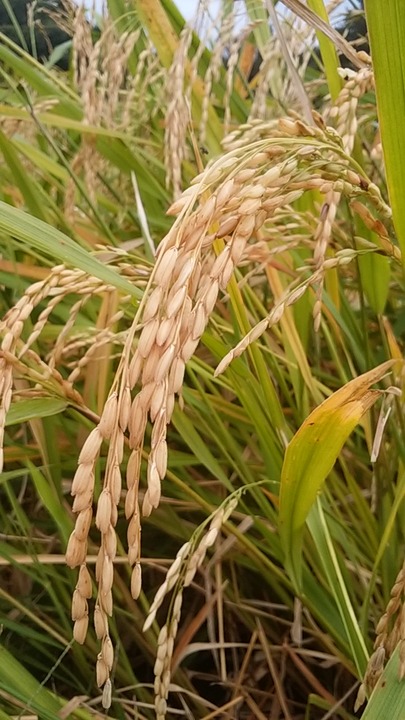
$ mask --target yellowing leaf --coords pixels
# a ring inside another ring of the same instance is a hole
[[[395,361],[387,361],[376,368],[349,382],[319,405],[307,418],[288,445],[283,464],[280,489],[280,531],[286,554],[286,566],[296,586],[301,587],[301,557],[303,529],[309,512],[324,481],[331,470],[345,442],[366,411],[372,406],[381,393],[377,390],[370,390],[371,386],[380,380]]]

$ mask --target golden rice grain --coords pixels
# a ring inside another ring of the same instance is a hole
[[[225,290],[234,272],[235,266],[234,261],[232,255],[228,260],[223,269],[219,277],[219,286],[221,290]]]
[[[166,376],[174,359],[176,350],[176,346],[172,343],[164,352],[158,362],[154,376],[155,383],[160,383]]]
[[[103,439],[103,438],[97,426],[91,431],[86,440],[79,455],[78,462],[79,465],[83,464],[88,465],[94,463],[100,449]]]
[[[237,236],[243,236],[245,239],[250,237],[253,232],[255,228],[255,216],[244,215],[239,221],[237,227]],[[264,216],[263,217],[264,220]]]
[[[103,489],[99,497],[97,505],[96,520],[96,525],[101,533],[105,534],[107,532],[111,522],[112,505],[111,494],[108,489]]]
[[[98,687],[101,687],[106,681],[109,676],[108,668],[100,653],[97,658],[96,669],[96,680]]]
[[[143,329],[140,337],[138,343],[138,351],[142,358],[147,359],[154,345],[157,331],[159,328],[159,320],[156,318],[151,318],[146,324]]]
[[[218,296],[219,284],[218,280],[214,280],[211,284],[203,300],[204,308],[207,316],[209,316],[213,310]]]
[[[126,478],[128,489],[135,484],[139,476],[139,472],[141,459],[141,455],[139,450],[133,450],[130,455],[127,465],[126,474]]]
[[[131,395],[130,386],[126,383],[122,393],[119,411],[119,426],[122,432],[122,444],[124,444],[124,436],[123,434],[127,429],[131,406]],[[122,462],[122,457],[119,461]]]
[[[183,305],[187,292],[186,286],[183,286],[176,290],[172,297],[169,296],[166,311],[167,318],[170,319],[177,314],[180,309]]]
[[[87,490],[89,484],[93,485],[92,481],[93,471],[93,464],[89,463],[85,464],[83,463],[78,466],[73,479],[71,487],[71,492],[72,496],[79,495]]]
[[[73,621],[81,619],[87,612],[87,602],[85,598],[81,595],[80,591],[76,588],[73,593],[72,604],[71,616]]]
[[[156,464],[151,459],[148,463],[147,477],[148,489],[148,497],[149,501],[153,508],[157,508],[159,504],[160,500],[161,492],[161,485],[160,476]]]
[[[73,636],[76,642],[82,644],[85,642],[87,634],[89,619],[88,614],[85,614],[79,619],[74,622],[73,631]]]
[[[91,598],[92,594],[92,590],[91,577],[86,565],[82,564],[79,571],[78,581],[76,586],[82,596],[87,599]]]
[[[137,449],[140,447],[144,437],[147,423],[147,411],[138,403],[137,413],[131,416],[129,421],[130,437],[129,446],[130,444],[131,449]]]
[[[96,603],[94,614],[94,623],[96,635],[98,639],[102,639],[106,634],[108,630],[108,626],[105,615],[102,611],[98,603]]]
[[[91,524],[93,514],[91,506],[83,510],[79,513],[75,523],[75,532],[76,538],[80,541],[84,541],[87,539],[89,531]]]
[[[195,258],[193,254],[191,257],[186,258],[186,260],[182,266],[177,276],[176,280],[175,287],[181,288],[181,287],[186,285],[195,267]],[[166,310],[168,317],[170,317],[168,306]]]
[[[221,238],[231,234],[235,229],[240,221],[239,215],[234,215],[227,218],[221,222],[217,231],[216,236],[217,237]]]
[[[113,504],[117,506],[119,504],[121,496],[122,482],[120,469],[119,464],[116,464],[112,467],[109,482]]]
[[[158,473],[161,479],[165,477],[167,470],[167,462],[168,456],[167,443],[165,440],[161,440],[153,453],[153,459],[156,465]]]
[[[107,615],[111,617],[113,613],[113,603],[112,592],[108,591],[105,593],[100,594],[99,599],[100,603],[100,607],[104,610]]]
[[[230,246],[226,246],[218,256],[215,261],[211,269],[210,274],[211,279],[217,279],[222,272],[229,258],[230,252]],[[204,310],[204,319],[206,318],[206,314]]]
[[[144,323],[151,319],[155,317],[158,313],[160,309],[162,303],[163,295],[163,289],[159,284],[152,292],[149,296],[147,301],[145,307],[143,314]],[[156,282],[156,276],[155,279]]]
[[[69,567],[73,568],[83,564],[85,560],[87,548],[87,543],[79,539],[74,530],[69,539],[66,552],[66,562]]]
[[[103,545],[104,551],[107,556],[110,560],[114,560],[117,553],[117,536],[111,524],[103,538]]]
[[[134,388],[137,383],[141,373],[144,361],[144,359],[140,353],[136,352],[132,358],[130,363],[128,373],[130,389]]]
[[[101,656],[109,671],[111,671],[113,665],[114,657],[114,652],[111,640],[109,636],[104,636],[101,649]]]
[[[167,382],[162,381],[157,384],[153,394],[151,398],[150,405],[150,418],[152,422],[154,422],[158,414],[163,406],[167,391]]]
[[[153,393],[153,388],[151,384],[156,381],[156,369],[159,363],[163,353],[160,347],[154,344],[147,358],[146,358],[142,373],[142,387],[143,404],[146,409],[148,409],[150,398]],[[147,395],[146,389],[149,383],[150,389],[150,393],[148,399],[145,399]]]
[[[131,594],[134,600],[138,599],[141,589],[142,584],[141,573],[141,566],[139,562],[134,565],[132,572],[131,579]]]
[[[89,473],[87,480],[88,484],[86,488],[83,492],[77,493],[75,497],[73,502],[72,507],[73,512],[78,513],[86,509],[91,505],[93,497],[94,483],[94,473]]]
[[[134,514],[137,502],[137,489],[134,483],[128,490],[126,494],[125,503],[125,515],[128,520]]]
[[[185,369],[185,364],[184,360],[180,357],[176,357],[170,369],[168,384],[168,389],[170,393],[175,393],[179,392],[183,384]],[[192,339],[195,340],[201,336],[201,332],[198,336],[193,327]],[[201,331],[201,324],[199,328]],[[197,323],[197,316],[196,321]],[[205,314],[204,317],[205,320]]]
[[[137,511],[137,505],[136,510],[133,514],[129,523],[127,533],[128,545],[132,550],[136,549],[138,552],[137,557],[139,556],[139,552],[140,548],[139,545],[140,527],[140,523],[139,514]]]
[[[173,318],[163,318],[160,323],[159,328],[156,335],[156,342],[159,347],[163,346],[173,337],[176,332],[176,326],[175,322]]]
[[[103,594],[105,595],[109,594],[112,589],[113,584],[114,572],[114,568],[113,563],[110,557],[106,554],[103,559],[100,581],[100,586]]]
[[[171,247],[160,257],[154,271],[154,280],[155,284],[163,289],[167,287],[169,281],[178,259],[178,249],[175,247]]]
[[[193,339],[192,336],[188,336],[184,342],[181,348],[180,357],[185,364],[193,355],[199,343],[200,338]]]
[[[139,393],[140,403],[141,408],[147,411],[150,407],[150,402],[156,387],[156,384],[154,380],[150,380],[142,388],[141,392]],[[159,349],[159,359],[161,356],[161,352]]]

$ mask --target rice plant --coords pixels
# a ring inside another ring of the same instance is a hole
[[[387,27],[372,0],[366,2],[372,52],[359,51],[331,26],[323,2],[296,3],[221,3],[217,15],[209,2],[200,2],[193,21],[186,24],[171,0],[114,0],[92,21],[81,8],[65,0],[62,13],[52,16],[72,38],[69,72],[42,62],[3,34],[1,38],[0,150],[3,156],[0,210],[2,283],[0,433],[2,451],[0,564],[2,633],[0,683],[0,715],[86,718],[104,711],[121,717],[352,718],[367,700],[364,718],[381,717],[382,689],[390,717],[399,717],[404,695],[404,595],[402,357],[403,311],[402,210],[400,202],[402,127],[392,108],[402,108],[400,22],[393,1]],[[394,102],[388,91],[387,42],[394,48]],[[338,67],[344,55],[350,67]]]

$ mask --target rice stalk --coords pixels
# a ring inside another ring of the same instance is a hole
[[[192,27],[186,24],[179,38],[179,43],[174,56],[172,64],[167,76],[166,89],[168,101],[165,125],[165,140],[164,144],[166,173],[166,180],[167,186],[172,185],[174,198],[177,198],[181,191],[182,163],[186,155],[186,137],[189,118],[189,109],[191,85],[188,86],[188,90],[186,94],[184,86],[186,70],[188,59],[188,53],[192,39]]]
[[[348,156],[352,155],[358,125],[357,118],[357,109],[359,100],[373,85],[373,73],[369,66],[356,72],[348,71],[349,79],[339,94],[328,114],[330,118],[336,118],[336,131],[341,139],[343,148]],[[322,267],[331,238],[332,230],[340,198],[340,192],[332,189],[326,196],[321,211],[318,226],[315,232],[315,243],[314,260],[317,268]],[[324,278],[321,277],[316,288],[316,300],[313,311],[315,331],[318,331],[321,323],[321,312]]]
[[[135,45],[140,37],[140,29],[133,32],[125,32],[118,35],[114,24],[106,19],[99,39],[93,43],[92,34],[92,27],[87,18],[84,7],[71,8],[72,40],[72,63],[75,87],[80,98],[83,111],[83,123],[93,127],[101,126],[113,129],[119,127],[123,123],[118,113],[123,112],[128,123],[128,104],[121,112],[121,93],[125,85],[129,59]],[[76,175],[83,173],[87,194],[94,205],[105,162],[97,151],[95,134],[83,133],[81,140],[81,145],[72,160],[72,169]],[[76,185],[71,177],[66,187],[65,204],[65,213],[68,218],[74,218]],[[134,82],[128,94],[131,102],[136,92]],[[135,79],[139,83],[140,74]]]
[[[53,309],[66,295],[72,292],[84,293],[89,298],[93,293],[108,291],[108,286],[95,278],[90,278],[82,271],[68,271],[61,265],[55,267],[50,275],[44,281],[40,281],[31,285],[13,308],[11,308],[0,323],[0,332],[2,336],[0,364],[1,376],[1,420],[0,427],[1,469],[3,464],[3,443],[6,415],[11,403],[13,391],[13,367],[16,361],[24,356],[41,333]],[[30,335],[25,343],[21,343],[20,339],[25,323],[30,317],[34,309],[45,299],[52,298],[46,310],[42,311]],[[47,371],[44,380],[52,375],[54,368],[47,366]]]
[[[93,623],[101,646],[97,659],[97,683],[103,690],[104,707],[109,705],[114,654],[109,628],[109,619],[113,612],[112,592],[117,541],[115,530],[121,498],[125,441],[129,444],[130,452],[125,471],[126,482],[125,513],[128,523],[128,560],[132,568],[131,593],[135,600],[141,591],[140,545],[141,515],[148,516],[160,503],[162,482],[167,470],[167,427],[171,420],[177,395],[181,393],[186,365],[195,352],[215,307],[220,292],[224,293],[239,266],[243,266],[258,237],[264,238],[267,224],[283,222],[293,203],[306,192],[316,189],[322,194],[339,193],[352,200],[366,198],[382,218],[389,219],[390,214],[377,187],[367,180],[343,149],[341,139],[315,116],[318,125],[308,126],[293,117],[270,123],[256,122],[242,127],[227,138],[225,153],[208,165],[170,208],[170,214],[179,215],[158,248],[155,265],[149,275],[143,277],[144,296],[126,333],[115,377],[99,419],[83,445],[72,484],[73,507],[77,520],[66,551],[66,561],[71,568],[79,567],[79,575],[72,603],[75,639],[84,643],[88,622],[89,577],[86,564],[88,533],[93,520],[93,502],[96,466],[104,443],[108,446],[101,491],[96,504],[95,523],[101,536],[96,569],[97,596]],[[11,402],[13,365],[8,358],[17,352],[17,344],[25,322],[39,302],[48,300],[48,306],[39,317],[24,352],[42,330],[58,298],[75,291],[84,297],[73,306],[71,322],[50,357],[49,373],[63,353],[63,346],[85,299],[93,292],[110,292],[109,287],[80,273],[57,267],[46,281],[31,286],[3,323],[3,371],[2,415],[4,419]],[[281,318],[286,308],[296,302],[310,286],[316,284],[326,269],[347,265],[361,252],[371,252],[376,248],[358,251],[346,246],[313,270],[309,264],[296,271],[296,279],[269,311],[224,358],[216,370],[216,375]],[[147,422],[152,425],[146,473],[146,489],[140,508],[139,485]],[[166,665],[163,686],[159,688],[160,714],[168,687]],[[200,556],[193,554],[189,570],[195,572]],[[124,261],[121,272],[129,272]],[[70,380],[78,378],[74,370]]]
[[[204,86],[204,94],[202,102],[202,109],[198,135],[199,142],[203,145],[206,140],[206,135],[209,119],[209,108],[212,101],[212,96],[214,84],[220,79],[224,53],[225,49],[230,46],[234,21],[234,8],[232,8],[226,14],[223,7],[220,7],[218,16],[213,18],[212,22],[208,23],[206,37],[202,37],[199,48],[203,50],[214,27],[220,26],[218,41],[214,45],[212,50],[209,64],[203,78]],[[200,54],[198,50],[192,60],[193,73],[196,77],[198,73],[198,63]],[[229,117],[229,108],[227,104],[225,110]],[[198,26],[198,20],[196,20],[194,26]],[[204,16],[200,19],[204,22]]]
[[[237,7],[231,4],[220,7],[217,14],[210,15],[208,3],[200,3],[195,18],[182,29],[166,79],[167,109],[165,119],[165,160],[167,184],[172,187],[174,199],[179,196],[181,188],[182,166],[188,157],[187,132],[191,107],[194,119],[196,101],[192,91],[196,86],[201,94],[201,111],[198,115],[197,140],[200,145],[209,144],[211,139],[207,130],[212,119],[212,108],[218,104],[224,107],[224,118],[221,132],[227,133],[242,120],[267,119],[276,102],[284,112],[286,107],[299,110],[294,85],[290,79],[281,42],[285,39],[298,71],[301,82],[310,54],[309,50],[313,29],[291,13],[282,19],[282,39],[272,35],[264,47],[259,46],[262,56],[256,53],[253,78],[241,71],[241,59],[250,35],[260,23],[240,19]],[[242,118],[236,111],[241,99],[249,110]],[[207,46],[215,29],[215,41],[207,59]],[[306,104],[309,122],[311,122],[310,113]],[[193,34],[193,29],[197,31],[197,40]],[[200,78],[201,68],[205,69]]]
[[[172,592],[169,612],[165,624],[161,627],[157,641],[157,654],[154,668],[155,678],[154,684],[155,694],[155,705],[157,720],[162,720],[166,717],[167,705],[171,675],[171,666],[178,626],[180,620],[184,589],[191,585],[198,569],[204,561],[208,549],[214,545],[222,526],[226,523],[236,508],[241,494],[242,490],[227,498],[207,520],[195,530],[192,536],[179,550],[173,563],[168,569],[164,583],[160,586],[150,607],[143,629],[145,633],[154,623],[158,611],[167,595]]]

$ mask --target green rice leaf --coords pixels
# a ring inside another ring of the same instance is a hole
[[[63,698],[59,698],[41,685],[13,656],[4,646],[0,646],[0,686],[7,694],[11,694],[18,698],[23,705],[23,710],[30,710],[36,712],[39,716],[45,720],[60,720],[59,714],[66,702]],[[87,711],[80,709],[76,709],[70,716],[85,719],[92,717]]]
[[[116,271],[102,263],[64,234],[58,230],[38,219],[26,213],[3,202],[0,202],[0,230],[9,235],[17,238],[24,243],[48,256],[50,256],[58,261],[82,270],[117,288],[137,298],[141,298],[141,291],[119,275]]]
[[[73,524],[64,507],[54,485],[42,474],[41,470],[28,460],[26,462],[32,478],[37,492],[47,511],[52,517],[60,533],[64,543],[66,543],[73,528]]]
[[[405,680],[399,680],[399,652],[400,646],[399,644],[386,666],[371,696],[367,706],[360,720],[381,720],[385,719],[394,720],[403,720],[404,716],[405,698]]]
[[[23,196],[28,209],[37,217],[45,221],[46,219],[45,209],[41,203],[41,197],[38,191],[37,186],[32,177],[28,177],[26,170],[22,165],[15,150],[13,142],[0,131],[0,151],[12,174],[13,179]]]
[[[6,424],[7,426],[26,422],[35,418],[40,418],[52,416],[64,411],[68,405],[67,401],[61,398],[31,398],[33,399],[22,400],[12,404],[6,416]]]
[[[342,87],[342,81],[337,71],[339,64],[336,49],[332,41],[321,31],[317,29],[316,34],[319,45],[321,55],[323,62],[327,81],[332,100],[336,100]],[[325,22],[329,23],[328,14],[323,0],[308,0],[308,6],[322,18]]]
[[[371,306],[376,313],[383,313],[387,300],[389,289],[389,284],[391,272],[389,259],[376,253],[366,253],[358,257],[358,261],[361,280],[366,296]]]
[[[390,202],[393,214],[393,220],[401,251],[405,253],[405,170],[404,165],[405,147],[405,16],[403,0],[365,0],[365,6],[375,80],[378,114]]]
[[[350,597],[341,572],[337,554],[319,498],[316,504],[311,510],[308,517],[308,525],[319,554],[322,565],[342,621],[347,642],[350,646],[352,657],[360,677],[364,675],[368,659],[368,653]]]

